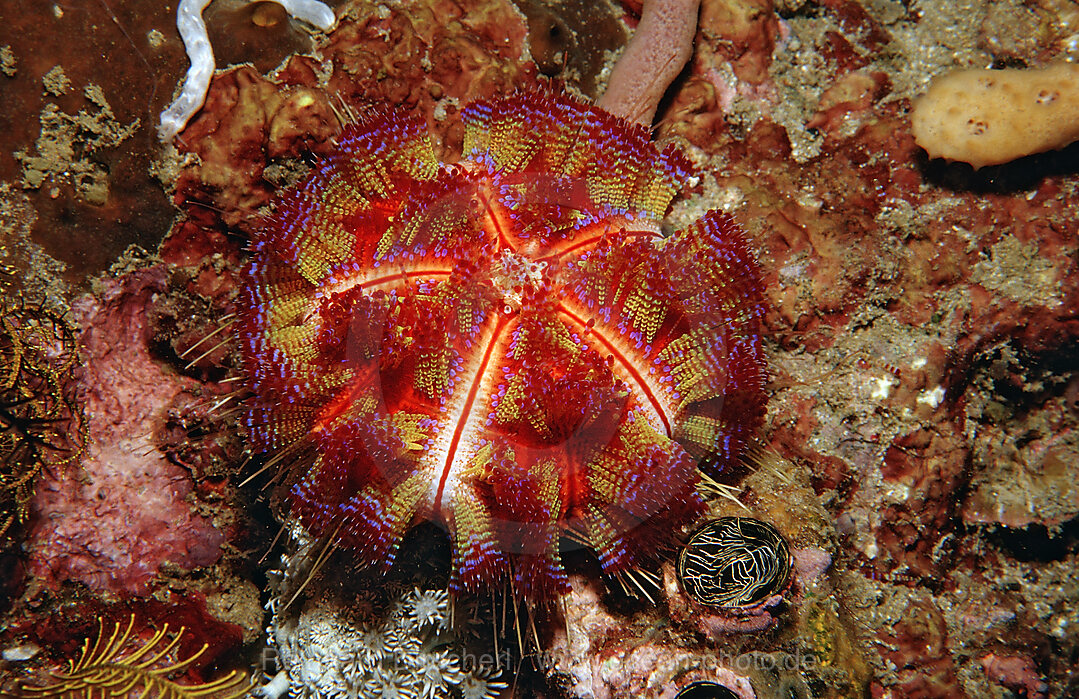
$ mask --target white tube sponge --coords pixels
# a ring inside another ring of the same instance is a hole
[[[916,101],[912,115],[912,130],[915,140],[931,156],[966,162],[977,168],[1005,163],[1023,156],[1061,148],[1079,139],[1079,64],[1057,63],[1039,69],[960,70],[935,79],[927,93]]]
[[[215,66],[215,62],[205,25],[201,16],[202,12],[212,0],[181,0],[177,10],[177,27],[186,49],[191,65],[187,72],[181,93],[167,109],[162,112],[158,132],[159,138],[167,143],[181,130],[189,119],[201,106],[205,98]]]
[[[203,105],[215,67],[215,61],[202,13],[212,0],[181,0],[177,10],[177,27],[186,49],[191,65],[186,75],[180,95],[175,100],[161,115],[158,133],[161,140],[168,143],[185,126],[188,121]],[[332,9],[318,0],[276,0],[291,16],[326,31],[331,30],[337,20]]]
[[[274,0],[286,10],[289,15],[299,20],[316,27],[325,32],[330,31],[336,22],[336,18],[332,9],[324,3],[317,0]]]

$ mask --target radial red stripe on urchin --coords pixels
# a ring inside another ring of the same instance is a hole
[[[471,105],[461,113],[466,127],[464,158],[453,166],[436,162],[421,120],[384,111],[347,128],[334,152],[302,183],[281,197],[256,243],[241,304],[243,349],[251,390],[248,422],[253,446],[262,451],[285,451],[295,470],[288,495],[295,515],[317,535],[333,535],[366,563],[388,566],[406,529],[424,518],[444,523],[454,550],[453,591],[475,591],[509,580],[520,596],[539,602],[567,589],[558,543],[566,532],[591,545],[608,574],[618,574],[646,562],[701,512],[697,465],[717,469],[738,456],[762,418],[764,365],[760,345],[761,291],[756,265],[733,219],[717,212],[666,238],[659,224],[690,168],[677,149],[656,150],[646,129],[564,96],[538,88]]]

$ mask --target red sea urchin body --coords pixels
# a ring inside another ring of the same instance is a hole
[[[761,292],[755,263],[731,217],[716,213],[666,238],[658,225],[690,167],[677,150],[656,150],[646,130],[570,98],[535,89],[471,105],[462,112],[466,134],[463,160],[450,166],[435,161],[423,121],[384,111],[346,129],[335,152],[279,201],[256,243],[242,304],[241,332],[250,388],[248,422],[254,449],[280,452],[289,466],[292,513],[317,535],[330,535],[368,564],[389,565],[405,531],[422,518],[444,523],[453,542],[454,591],[479,590],[509,579],[520,595],[539,602],[567,589],[558,549],[563,534],[590,544],[608,574],[618,574],[651,558],[701,512],[697,466],[718,469],[738,455],[762,418]]]

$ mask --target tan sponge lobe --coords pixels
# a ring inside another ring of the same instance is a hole
[[[1079,140],[1079,64],[1057,63],[1043,68],[994,70],[970,69],[950,73],[934,80],[927,93],[915,102],[912,117],[912,129],[916,142],[932,157],[967,162],[976,168],[1004,163],[1026,155],[1057,149]]]

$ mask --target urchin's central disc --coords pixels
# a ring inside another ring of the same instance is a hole
[[[504,250],[491,262],[491,280],[493,289],[504,303],[503,312],[508,313],[520,310],[527,290],[533,292],[542,286],[544,273],[548,266],[548,262],[536,261],[510,250]]]

